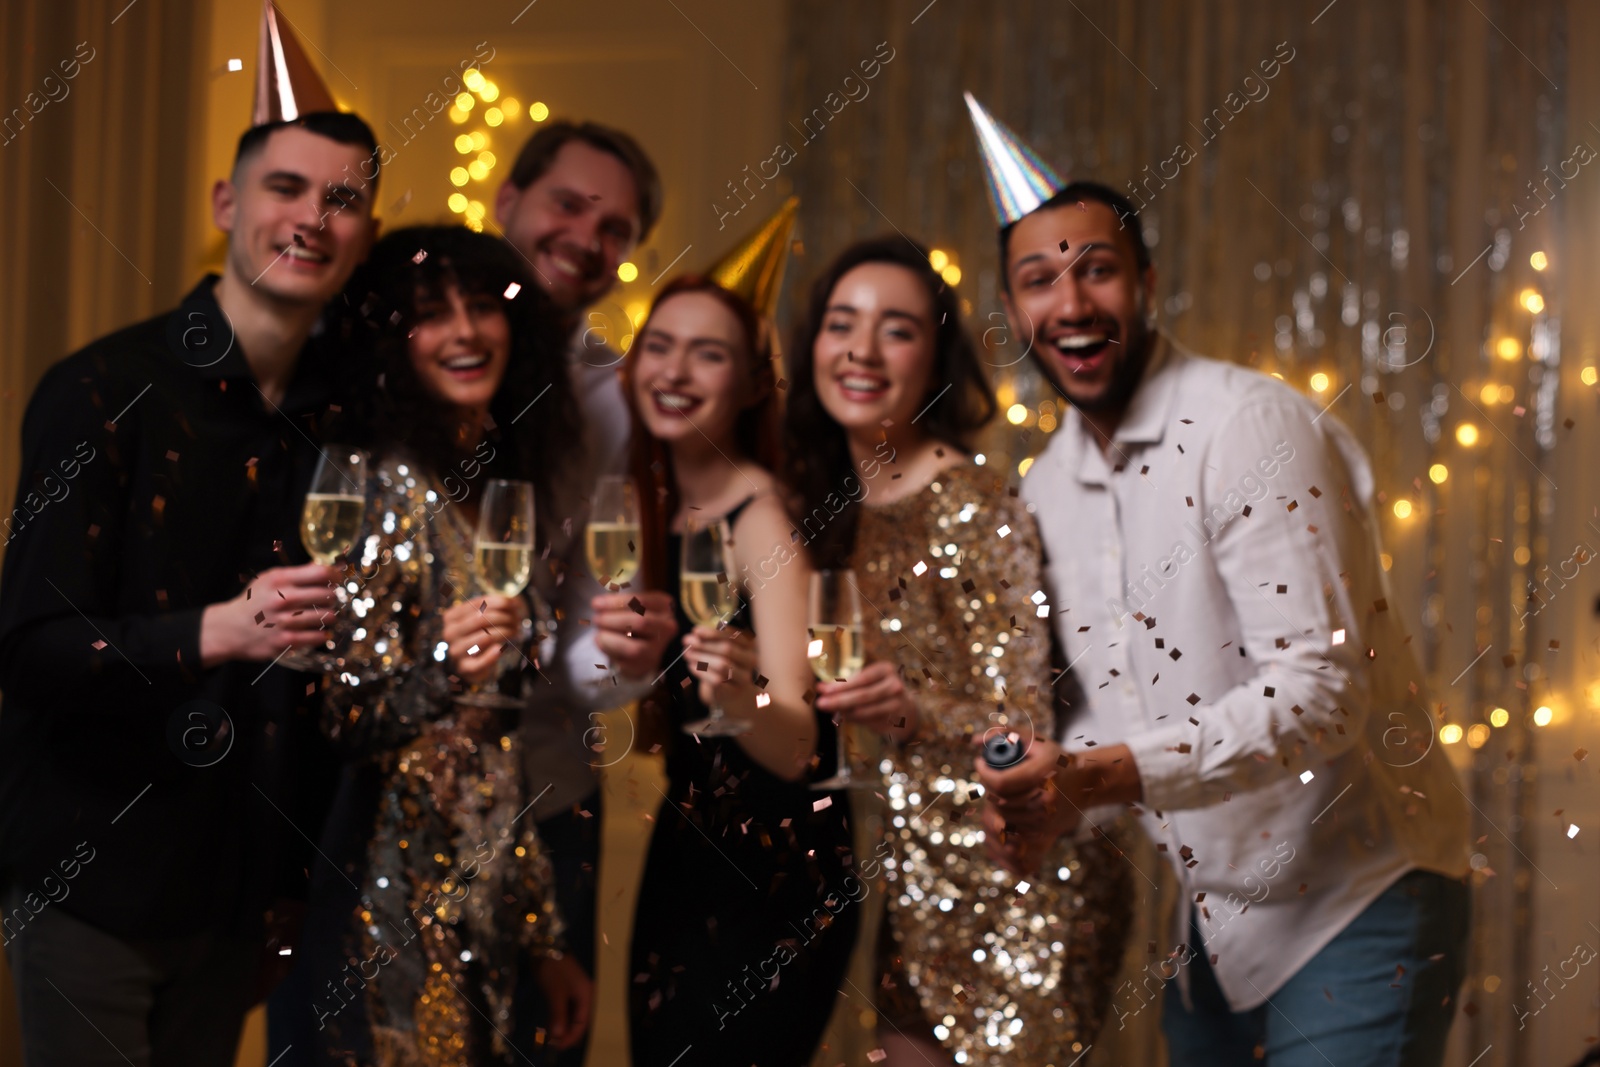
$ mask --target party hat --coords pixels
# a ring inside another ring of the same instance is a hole
[[[761,317],[771,318],[775,312],[789,255],[790,236],[794,227],[799,201],[798,197],[790,196],[776,212],[706,271],[707,275],[721,287],[747,300]]]
[[[969,91],[964,94],[977,137],[985,171],[986,184],[992,207],[1002,227],[1009,226],[1031,212],[1067,184],[1040,159],[1015,133],[995,119],[976,100]]]
[[[290,121],[314,112],[333,112],[339,109],[327,87],[310,62],[298,40],[287,24],[280,25],[280,16],[271,0],[263,0],[255,94],[252,112],[252,127],[279,121]]]

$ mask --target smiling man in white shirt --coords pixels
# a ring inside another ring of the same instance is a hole
[[[1369,460],[1340,422],[1276,379],[1188,352],[1151,326],[1155,273],[1133,207],[1111,189],[1086,181],[1029,202],[1001,230],[1005,305],[1013,331],[1071,410],[1022,485],[1046,547],[1055,633],[1083,695],[1058,744],[1040,739],[1019,766],[980,774],[991,797],[991,846],[1018,870],[1030,869],[1043,842],[1075,830],[1090,808],[1129,804],[1174,867],[1180,886],[1163,1019],[1173,1065],[1296,1064],[1438,1065],[1465,967],[1469,907],[1466,803],[1435,734],[1422,679],[1381,567]]]

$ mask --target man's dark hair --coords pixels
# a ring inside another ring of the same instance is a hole
[[[1144,239],[1137,210],[1127,198],[1109,187],[1093,181],[1082,180],[1072,182],[1043,202],[1035,211],[1071,206],[1086,200],[1098,202],[1108,206],[1118,218],[1122,229],[1128,233],[1133,244],[1138,271],[1142,274],[1152,265],[1152,257]],[[1012,223],[1001,229],[999,236],[1000,269],[1003,288],[1009,293],[1010,289],[1008,257],[1011,232],[1016,224]]]
[[[291,120],[268,122],[250,128],[240,136],[233,165],[235,173],[247,159],[261,150],[273,133],[286,128],[297,127],[342,144],[354,145],[366,150],[370,156],[370,168],[363,162],[359,178],[376,188],[379,169],[378,145],[372,129],[360,116],[349,112],[312,112]]]
[[[637,190],[640,227],[638,242],[643,242],[659,218],[662,208],[663,192],[658,171],[649,157],[631,136],[619,130],[596,123],[556,120],[542,126],[523,146],[512,168],[509,181],[519,189],[525,189],[548,171],[562,147],[575,140],[619,159],[631,173]]]

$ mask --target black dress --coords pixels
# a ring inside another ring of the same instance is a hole
[[[683,724],[708,715],[677,642],[666,649],[661,700],[671,727],[665,755],[669,787],[652,835],[635,916],[629,988],[632,1056],[635,1066],[683,1064],[773,1067],[808,1064],[836,1004],[869,890],[867,880],[855,871],[845,795],[812,791],[806,782],[786,782],[757,765],[732,738],[695,738],[680,731]],[[678,590],[679,535],[670,535],[667,546],[667,590]],[[832,720],[819,715],[819,752],[833,751]],[[751,631],[748,602],[731,623]],[[674,601],[681,635],[693,625]],[[749,500],[726,516],[731,526]]]

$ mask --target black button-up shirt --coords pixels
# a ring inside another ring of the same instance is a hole
[[[302,861],[295,853],[319,827],[289,825],[297,807],[286,757],[290,738],[314,722],[308,677],[262,663],[233,662],[202,670],[198,639],[203,608],[237,596],[256,572],[306,560],[296,527],[317,455],[318,427],[334,399],[336,347],[313,339],[304,349],[282,404],[272,405],[259,389],[207,278],[174,311],[100,339],[52,367],[41,380],[24,417],[19,501],[2,527],[8,540],[0,594],[0,875],[25,903],[0,918],[8,941],[43,907],[58,907],[114,934],[130,937],[176,936],[204,929],[250,931],[264,905]]]

